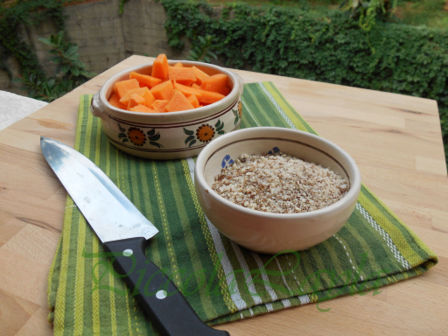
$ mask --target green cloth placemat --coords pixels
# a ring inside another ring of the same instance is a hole
[[[274,256],[254,253],[239,246],[221,235],[205,217],[198,203],[192,178],[193,159],[166,161],[151,161],[130,156],[115,149],[102,132],[100,122],[89,111],[91,96],[81,96],[75,147],[98,165],[158,228],[160,232],[148,245],[147,254],[178,286],[199,316],[210,324],[214,324],[241,319],[284,308],[322,301],[339,296],[373,289],[421,274],[437,263],[437,257],[364,186],[353,214],[343,228],[327,241],[305,251]],[[51,310],[50,317],[55,334],[80,335],[140,335],[155,334],[150,322],[143,315],[121,280],[114,272],[97,239],[70,198],[67,197],[62,237],[49,276],[48,297]],[[245,84],[243,96],[243,114],[241,127],[270,126],[290,127],[315,133],[311,128],[292,108],[271,82]]]

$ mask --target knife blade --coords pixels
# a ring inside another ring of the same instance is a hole
[[[40,143],[43,156],[60,181],[108,252],[113,256],[113,265],[129,287],[130,291],[136,298],[147,317],[154,323],[159,332],[165,335],[215,335],[219,336],[230,335],[225,331],[212,329],[199,318],[183,295],[161,270],[156,265],[146,258],[144,251],[148,240],[157,234],[158,230],[132,203],[99,167],[82,154],[71,147],[53,139],[41,136]]]

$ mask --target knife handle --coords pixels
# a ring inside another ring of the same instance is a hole
[[[221,336],[230,335],[225,331],[217,330],[210,327],[203,322],[197,315],[182,294],[163,272],[145,256],[144,252],[146,244],[146,239],[142,238],[132,238],[104,243],[104,245],[114,257],[114,267],[129,287],[131,295],[135,296],[140,305],[150,320],[156,324],[158,331],[165,335],[176,336],[174,335],[217,336]]]

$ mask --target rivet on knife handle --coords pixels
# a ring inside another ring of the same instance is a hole
[[[163,273],[158,267],[145,257],[144,248],[146,241],[144,238],[133,238],[122,240],[104,243],[104,245],[114,257],[114,266],[118,272],[124,276],[124,280],[130,289],[131,293],[135,294],[138,302],[152,322],[156,323],[157,329],[165,335],[172,335],[219,336],[230,335],[225,331],[217,330],[212,328],[207,325],[198,317],[184,297],[176,287]]]

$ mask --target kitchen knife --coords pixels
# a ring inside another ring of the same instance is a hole
[[[144,251],[147,241],[158,233],[157,228],[147,219],[140,212],[107,176],[104,172],[85,156],[72,148],[58,141],[42,136],[40,142],[42,152],[48,163],[104,246],[113,256],[113,263],[116,270],[124,279],[145,313],[163,335],[215,335],[220,336],[229,335],[226,331],[216,330],[203,323],[177,288],[162,272],[159,268],[146,258]]]

